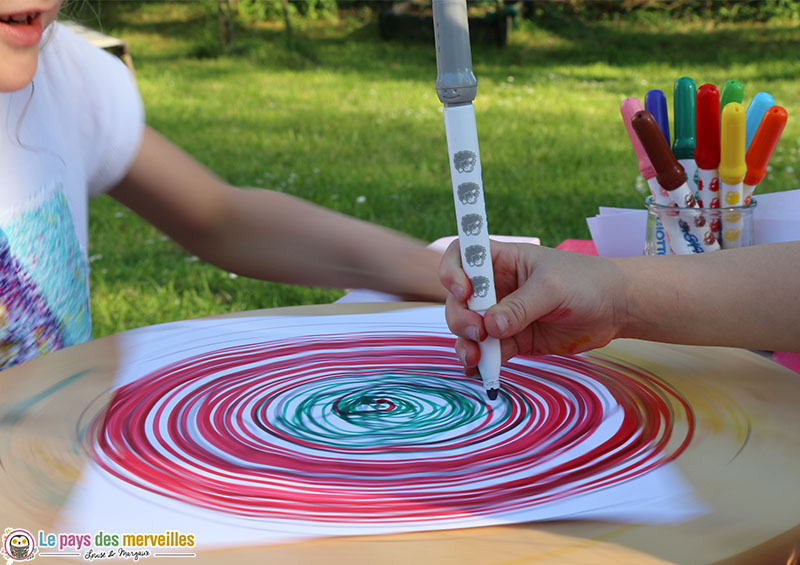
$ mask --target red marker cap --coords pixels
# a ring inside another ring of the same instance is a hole
[[[653,115],[646,110],[635,113],[631,120],[631,124],[655,169],[657,181],[661,187],[668,191],[675,190],[685,183],[686,179],[685,171],[673,154]]]
[[[694,155],[698,168],[709,170],[718,168],[720,161],[720,95],[718,89],[712,84],[705,84],[698,88],[696,102],[696,144]]]
[[[767,110],[746,154],[747,172],[743,183],[754,187],[761,182],[766,175],[768,163],[775,148],[788,119],[787,111],[779,106],[774,106]]]

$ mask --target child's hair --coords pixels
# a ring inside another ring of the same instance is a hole
[[[74,20],[80,23],[84,21],[90,20],[99,26],[101,25],[100,16],[100,3],[98,2],[96,7],[90,0],[64,0],[60,10],[59,16],[64,16],[69,19]]]
[[[33,79],[29,85],[30,89],[30,92],[27,100],[17,122],[16,129],[16,138],[21,147],[28,149],[31,147],[25,145],[20,138],[20,133],[22,125],[23,120],[28,111],[34,96],[35,90],[35,85]],[[10,107],[9,110],[10,113]]]

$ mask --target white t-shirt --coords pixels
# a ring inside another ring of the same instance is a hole
[[[19,91],[0,94],[0,368],[8,367],[56,349],[91,339],[88,285],[88,198],[112,188],[124,177],[137,153],[144,128],[143,107],[133,77],[119,60],[85,41],[65,27],[55,22],[45,33],[33,82]]]

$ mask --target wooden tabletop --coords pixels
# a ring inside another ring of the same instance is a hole
[[[697,423],[695,438],[675,463],[709,511],[686,522],[669,524],[630,524],[599,521],[564,521],[388,535],[322,538],[299,543],[201,550],[195,558],[205,563],[223,559],[257,563],[410,563],[790,563],[800,552],[800,376],[754,353],[735,349],[677,346],[619,339],[597,353],[602,356],[630,358],[680,392],[692,407]],[[89,412],[101,412],[109,398],[120,357],[120,336],[110,336],[66,349],[0,373],[0,525],[53,532],[72,488],[90,461],[85,450],[76,449],[77,422]],[[409,304],[347,304],[275,309],[225,315],[230,318],[270,315],[339,315],[407,308]]]

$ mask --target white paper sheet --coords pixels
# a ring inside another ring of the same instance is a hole
[[[600,256],[609,257],[622,257],[642,255],[644,248],[644,238],[647,222],[647,214],[645,210],[630,210],[615,208],[601,208],[598,215],[586,219],[593,240]]]
[[[273,515],[245,516],[203,507],[129,485],[94,463],[87,467],[62,515],[62,531],[156,533],[171,530],[194,533],[199,548],[275,542],[334,535],[359,535],[457,528],[554,519],[600,519],[659,523],[685,520],[706,510],[673,464],[664,464],[618,484],[610,480],[620,468],[610,468],[575,483],[585,486],[585,493],[493,511],[484,507],[472,514],[455,505],[433,505],[434,517],[383,520],[379,512],[374,520],[340,518],[334,521],[282,519]],[[220,350],[235,351],[253,344],[309,343],[347,336],[390,336],[390,344],[407,336],[453,339],[445,326],[442,307],[427,307],[377,314],[338,316],[251,317],[177,322],[131,331],[121,335],[121,359],[115,387],[143,383],[142,378],[196,356]],[[572,461],[607,441],[620,427],[621,413],[612,393],[590,378],[583,380],[602,407],[603,422],[581,441],[553,451],[554,457],[529,462],[522,454],[512,467],[519,465],[517,474],[481,476],[478,463],[466,475],[432,476],[421,486],[415,481],[409,493],[428,489],[432,496],[444,491],[459,500],[459,490],[481,492],[502,481],[524,480],[528,477]],[[434,463],[463,456],[472,447],[452,445],[457,435],[503,423],[514,414],[523,419],[547,418],[547,411],[520,415],[520,407],[510,403],[499,405],[463,423],[453,431],[433,429],[426,437],[442,444],[442,450],[430,452]],[[375,465],[418,459],[418,454],[392,449],[391,434],[383,437],[389,447],[376,455],[346,453],[342,458],[354,457],[354,463],[373,461]],[[408,401],[420,413],[440,409],[438,396],[405,392],[391,397],[398,402]],[[428,351],[435,357],[431,366],[458,367],[450,340],[444,345],[423,345],[418,351]],[[363,363],[376,368],[381,361],[369,347],[360,353],[357,345],[341,359],[354,371]],[[459,378],[443,386],[467,398],[482,398],[482,384],[476,379]],[[558,375],[580,378],[566,368],[533,360],[521,360],[515,371],[536,373],[539,367]],[[484,450],[513,439],[520,431],[513,425],[491,440],[484,440]],[[319,447],[287,446],[303,456],[314,456]],[[304,368],[305,354],[294,352],[284,357]],[[626,460],[624,465],[634,465],[650,455],[645,451]],[[608,476],[611,486],[592,488],[592,482]],[[381,381],[380,370],[377,376],[366,374],[359,382]],[[167,437],[171,430],[159,423],[152,428]],[[271,357],[265,371],[278,366],[278,357]],[[403,488],[392,497],[404,503]],[[400,364],[399,373],[418,369]],[[449,417],[445,409],[431,421]],[[259,441],[280,443],[265,435]],[[392,385],[386,385],[385,395],[392,395]],[[533,383],[523,373],[522,382]],[[336,422],[339,430],[351,429]],[[567,487],[553,487],[553,494]],[[257,434],[259,429],[253,426],[249,433]],[[165,411],[175,410],[167,403]],[[330,413],[322,418],[335,419]],[[330,471],[336,477],[335,464]],[[175,384],[176,391],[185,385]],[[279,412],[270,417],[282,418]]]
[[[754,215],[755,243],[760,244],[800,240],[800,189],[777,193],[756,194],[755,197],[758,203]]]

